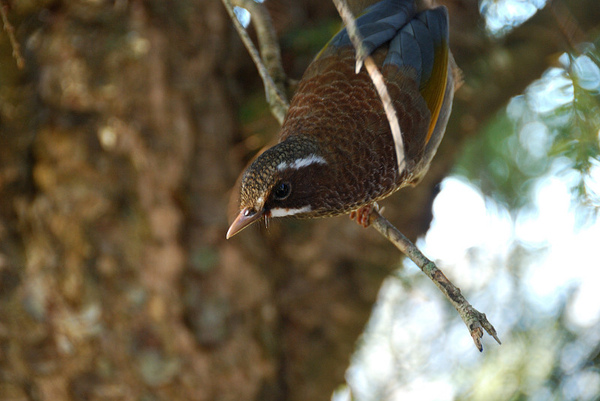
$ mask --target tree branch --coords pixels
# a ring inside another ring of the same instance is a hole
[[[286,75],[282,65],[281,53],[277,35],[273,25],[271,17],[264,4],[253,0],[232,0],[234,6],[239,6],[249,11],[252,17],[253,25],[257,35],[260,54],[269,75],[275,84],[282,98],[286,92]]]
[[[222,0],[223,3],[241,39],[255,64],[262,79],[265,90],[265,95],[271,109],[272,113],[281,125],[289,107],[289,104],[283,90],[283,83],[285,79],[279,80],[280,84],[279,87],[272,77],[271,73],[279,70],[278,76],[285,77],[281,63],[279,48],[276,42],[274,32],[271,21],[262,4],[258,4],[252,1],[236,0],[236,3],[247,9],[256,20],[253,25],[262,27],[257,29],[261,50],[263,55],[262,59],[253,43],[246,30],[239,21],[235,15],[233,6],[231,0]],[[264,62],[269,62],[269,68],[265,67]],[[250,6],[251,2],[256,4]]]
[[[464,298],[459,288],[455,286],[433,262],[424,256],[422,252],[405,236],[386,219],[374,208],[370,216],[370,222],[374,228],[391,242],[403,253],[410,259],[429,277],[452,304],[455,308],[468,328],[477,348],[481,351],[483,348],[480,340],[483,335],[483,328],[490,335],[501,345],[495,329],[487,319],[485,314],[478,311]]]
[[[418,266],[437,286],[453,305],[467,326],[477,348],[482,351],[481,339],[484,329],[500,344],[495,328],[489,322],[484,314],[476,310],[462,295],[459,288],[454,285],[433,262],[426,258],[414,244],[386,219],[380,215],[376,207],[372,210],[369,220],[377,230]],[[349,36],[356,50],[357,66],[356,73],[360,71],[361,63],[364,58],[365,65],[382,101],[392,132],[396,146],[397,157],[399,161],[399,169],[404,163],[404,155],[403,146],[399,146],[403,141],[397,117],[382,76],[371,57],[365,55],[365,50],[353,16],[345,0],[332,0],[345,24]]]
[[[12,54],[14,59],[16,60],[17,67],[20,69],[24,69],[25,63],[20,51],[20,46],[14,35],[14,28],[8,19],[7,12],[7,7],[2,0],[0,0],[0,13],[2,20],[4,29],[7,33],[9,40],[13,50]]]

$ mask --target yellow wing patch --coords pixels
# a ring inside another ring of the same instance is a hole
[[[422,87],[420,91],[427,104],[431,114],[431,118],[425,144],[429,142],[435,128],[443,102],[447,84],[448,62],[448,47],[447,43],[443,43],[436,47],[434,53],[434,63],[431,75],[428,81]]]

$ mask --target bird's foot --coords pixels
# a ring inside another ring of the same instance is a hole
[[[373,202],[366,205],[354,211],[350,212],[350,219],[355,221],[360,225],[365,228],[369,227],[371,223],[370,219],[371,215],[374,210],[379,211],[379,207],[377,203]]]

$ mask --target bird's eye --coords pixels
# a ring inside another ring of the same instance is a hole
[[[278,184],[275,188],[274,193],[274,198],[277,200],[282,200],[286,199],[290,194],[291,192],[291,184],[286,182],[283,182]]]

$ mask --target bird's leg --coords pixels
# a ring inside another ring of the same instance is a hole
[[[351,220],[356,220],[357,223],[366,229],[371,223],[371,214],[375,211],[379,211],[379,207],[376,202],[372,202],[354,211],[350,212],[349,216]]]

